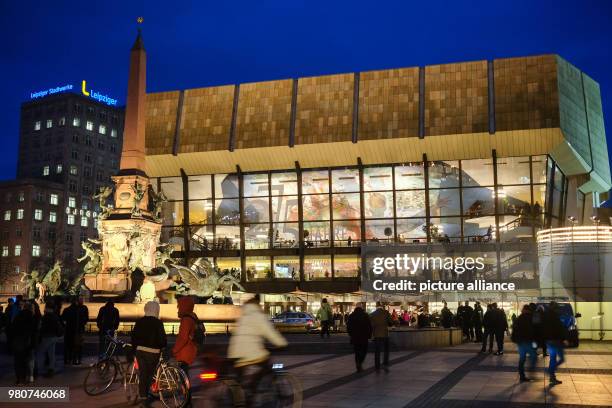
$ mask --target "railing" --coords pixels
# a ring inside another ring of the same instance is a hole
[[[539,256],[564,255],[575,253],[580,254],[609,253],[612,252],[612,226],[576,226],[574,227],[567,227],[553,228],[542,230],[537,233],[537,238],[538,252]]]

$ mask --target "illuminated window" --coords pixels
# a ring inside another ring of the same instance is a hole
[[[72,123],[74,127],[79,127],[80,125],[80,118],[76,117],[74,117]]]
[[[25,196],[24,192],[20,191],[18,194],[18,202],[24,202],[25,200]]]
[[[78,170],[77,166],[73,165],[71,165],[69,170],[71,175],[76,175],[78,174]]]
[[[117,130],[115,129],[111,129],[111,131],[110,136],[114,138],[118,137],[117,136]]]
[[[37,257],[41,255],[40,254],[41,250],[40,245],[33,245],[32,248],[32,256],[33,256]]]
[[[11,212],[10,210],[6,210],[4,213],[4,215],[3,219],[6,221],[10,221],[11,219]]]
[[[41,129],[41,121],[36,121],[34,126],[34,130],[37,131]]]
[[[86,130],[92,131],[93,129],[93,122],[91,121],[87,121],[86,124]]]
[[[50,173],[50,165],[49,167],[48,165],[43,167],[43,176],[48,176]]]
[[[68,214],[67,217],[67,224],[70,225],[74,225],[75,221],[75,216],[72,214]]]
[[[66,118],[65,117],[61,117],[58,122],[58,125],[61,126],[65,126],[66,120]]]
[[[7,246],[3,246],[2,249],[2,256],[5,257],[9,256],[9,247]]]
[[[70,196],[68,200],[68,206],[71,208],[75,208],[76,206],[76,198],[74,196]]]
[[[103,135],[107,134],[106,133],[106,126],[101,124],[99,126],[99,133]]]
[[[49,222],[54,223],[56,223],[57,219],[57,215],[56,212],[52,211],[49,214]]]
[[[21,254],[21,245],[17,244],[19,245],[15,245],[14,250],[14,255],[16,256],[20,256]]]
[[[52,119],[51,121],[50,119],[46,121],[46,127],[47,129],[52,128],[53,124]]]
[[[34,212],[34,219],[38,221],[41,221],[43,217],[42,210],[43,209],[35,209]]]
[[[23,219],[24,215],[24,209],[21,209],[21,208],[17,210],[16,214],[16,218],[20,220],[21,219]]]
[[[56,172],[57,174],[61,174],[63,170],[63,168],[62,164],[58,164],[56,167]]]
[[[87,217],[83,216],[81,218],[81,227],[87,227],[88,225],[88,221]]]
[[[56,194],[52,194],[50,195],[50,199],[49,201],[51,205],[58,205],[58,195]]]

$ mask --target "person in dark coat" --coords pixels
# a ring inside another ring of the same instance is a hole
[[[353,347],[355,355],[356,370],[359,372],[362,371],[362,365],[367,353],[369,340],[372,336],[372,327],[369,316],[362,307],[358,306],[348,317],[346,324],[347,326],[347,331],[350,337]]]
[[[31,309],[25,307],[25,305],[22,301],[19,305],[19,309],[12,323],[12,329],[13,331],[11,349],[14,359],[14,366],[16,377],[16,385],[25,384],[32,381],[28,377],[29,360],[35,346],[37,332],[35,326],[35,321],[33,313]]]
[[[40,341],[37,352],[38,365],[39,369],[46,369],[46,376],[53,376],[55,372],[55,356],[56,344],[58,340],[64,334],[64,327],[59,317],[55,312],[55,302],[47,302],[44,310],[44,314],[41,320]]]
[[[482,343],[483,331],[482,333],[483,310],[480,304],[480,302],[476,302],[474,308],[472,318],[472,322],[474,330],[475,340],[476,343]]]
[[[568,336],[567,330],[561,321],[559,313],[559,305],[555,302],[551,302],[543,317],[543,334],[550,357],[549,364],[549,369],[550,385],[552,386],[563,383],[557,379],[555,374],[558,367],[565,362],[564,357],[564,341],[567,340]]]
[[[163,324],[159,317],[159,312],[160,308],[158,303],[151,301],[144,304],[144,310],[145,316],[136,321],[131,336],[131,343],[135,353],[139,369],[139,395],[143,403],[148,403],[148,391],[151,385],[153,376],[159,360],[159,356],[162,351],[167,345],[167,339]]]
[[[464,306],[458,308],[457,313],[460,318],[463,334],[467,339],[469,341],[473,340],[473,328],[472,324],[473,312],[473,308],[470,306],[468,301],[466,301]]]
[[[441,311],[441,323],[442,327],[447,328],[447,329],[451,327],[453,322],[453,315],[449,308],[447,306],[446,302],[444,302],[444,305]]]
[[[383,368],[385,372],[389,372],[389,327],[393,325],[393,321],[390,314],[383,306],[382,302],[377,302],[375,311],[370,314],[370,320],[373,332],[375,347],[375,367],[377,371],[381,368],[380,356],[381,350],[383,353]]]
[[[526,382],[531,380],[525,376],[525,368],[524,368],[527,354],[530,358],[530,368],[535,369],[536,360],[537,356],[535,348],[533,347],[535,340],[535,330],[533,324],[533,316],[529,305],[524,305],[520,316],[515,319],[512,328],[512,341],[517,344],[519,355],[518,369],[521,382]]]
[[[497,345],[497,351],[495,355],[504,355],[504,338],[505,334],[508,330],[508,325],[506,315],[502,308],[497,308],[497,304],[495,303],[493,304],[494,314],[494,332]]]
[[[71,305],[62,312],[61,319],[65,327],[64,340],[64,365],[73,364],[77,365],[81,364],[83,335],[85,331],[85,327],[88,320],[88,311],[87,307],[83,305],[82,299],[73,298]]]
[[[118,309],[114,306],[114,302],[109,300],[104,306],[100,308],[96,321],[98,327],[100,354],[106,351],[107,346],[106,335],[114,336],[116,330],[118,329],[120,321],[120,317]]]
[[[531,303],[530,306],[532,310],[533,320],[534,327],[536,340],[538,347],[542,349],[542,353],[543,357],[549,356],[546,349],[546,341],[544,337],[544,323],[543,323],[545,311],[543,306],[538,306],[534,303]]]
[[[492,304],[487,305],[487,310],[484,314],[483,319],[483,323],[484,333],[483,335],[481,352],[483,353],[487,352],[487,340],[488,342],[488,352],[491,353],[493,346],[493,339],[495,328],[494,320],[495,320],[493,308]]]

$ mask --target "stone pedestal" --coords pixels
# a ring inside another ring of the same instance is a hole
[[[122,292],[130,290],[130,281],[128,273],[117,273],[113,276],[107,272],[103,272],[96,275],[85,275],[85,284],[89,289],[93,291],[116,292]]]
[[[102,268],[104,272],[113,269],[120,269],[133,270],[138,268],[145,272],[155,267],[156,248],[159,243],[161,225],[155,222],[141,218],[114,218],[112,214],[109,218],[100,222],[99,234],[102,241],[103,263]]]

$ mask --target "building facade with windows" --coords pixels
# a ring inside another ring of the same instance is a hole
[[[594,80],[557,55],[538,56],[375,71],[154,93],[147,94],[146,138],[147,172],[155,189],[162,189],[170,201],[164,206],[162,240],[174,243],[180,251],[175,253],[190,262],[199,257],[208,257],[223,269],[237,269],[248,291],[271,294],[304,293],[359,293],[362,245],[400,244],[406,251],[422,254],[485,254],[487,266],[482,276],[491,279],[514,279],[527,289],[538,285],[536,234],[542,228],[564,225],[567,215],[587,224],[611,185],[599,86]],[[422,278],[437,278],[437,271],[422,270]]]
[[[81,241],[97,237],[96,215],[99,211],[98,202],[91,197],[101,188],[112,183],[110,177],[118,172],[123,135],[124,108],[107,105],[77,93],[66,92],[31,100],[22,104],[17,179],[0,184],[2,214],[1,225],[3,240],[8,240],[2,249],[9,255],[3,258],[3,266],[14,272],[30,273],[32,269],[48,268],[56,260],[62,261],[68,274],[80,267],[75,259],[82,254]],[[3,293],[15,293],[16,286],[12,283],[3,285]],[[23,197],[25,205],[19,205]],[[20,245],[21,251],[15,250]]]

